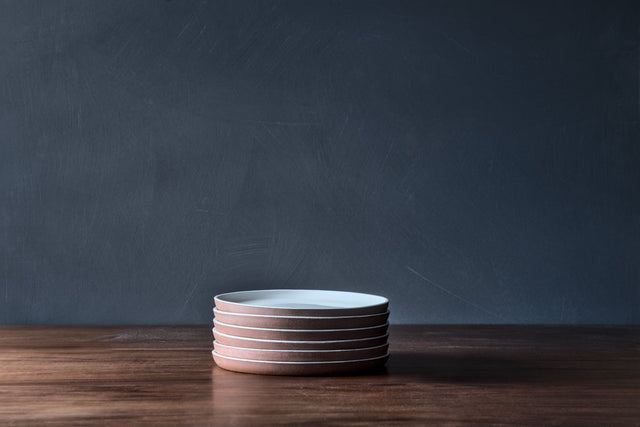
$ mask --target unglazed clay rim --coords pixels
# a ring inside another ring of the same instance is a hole
[[[372,350],[380,349],[384,347],[388,347],[388,343],[372,347],[360,348],[346,349],[324,350],[288,350],[266,349],[262,349],[246,348],[222,344],[214,340],[214,346],[218,346],[223,347],[240,350],[247,350],[259,352],[263,352],[272,353],[276,352],[281,353],[320,353],[324,354],[331,353],[350,352]]]
[[[297,330],[332,329],[343,329],[365,327],[379,325],[388,320],[389,316],[389,312],[371,315],[360,316],[336,317],[282,316],[250,315],[231,313],[214,309],[215,317],[222,322],[233,325],[261,328],[271,328]],[[276,337],[261,337],[264,338],[278,338]]]
[[[325,317],[317,316],[289,316],[267,315],[250,314],[240,313],[236,313],[218,310],[215,306],[213,309],[214,315],[217,313],[223,313],[223,315],[239,316],[244,317],[258,318],[279,319],[312,320],[346,320],[344,321],[355,319],[376,317],[389,316],[391,311],[387,310],[386,312],[371,314],[364,315],[344,316],[329,316]]]
[[[218,357],[225,359],[245,362],[260,363],[268,364],[285,365],[304,365],[308,366],[337,364],[346,363],[363,362],[379,360],[390,357],[390,352],[387,352],[385,355],[377,357],[364,359],[346,360],[333,361],[313,362],[295,362],[273,361],[268,361],[249,359],[245,359],[223,356],[215,352],[213,349],[212,352],[213,356]]]
[[[355,331],[359,331],[379,328],[382,327],[388,327],[390,322],[386,321],[385,323],[373,326],[366,327],[360,328],[350,328],[344,329],[340,328],[336,329],[286,329],[264,328],[241,326],[226,323],[213,319],[213,324],[220,324],[227,327],[234,328],[238,328],[254,330],[266,331],[270,331],[290,333],[327,333],[336,332]],[[233,337],[239,338],[243,338],[245,337],[235,336]]]
[[[292,311],[300,312],[311,311],[319,312],[326,311],[338,311],[343,310],[347,312],[350,310],[357,310],[373,308],[380,306],[381,307],[388,305],[389,301],[386,297],[370,294],[346,291],[324,290],[294,289],[266,289],[262,290],[255,290],[231,292],[220,294],[214,297],[214,303],[220,302],[235,307],[249,307],[258,309]],[[330,307],[324,308],[319,307],[307,308],[303,308],[287,307],[274,305],[268,306],[264,305],[233,301],[228,299],[230,297],[252,294],[265,293],[271,293],[282,292],[294,294],[303,294],[306,292],[332,294],[341,294],[344,296],[368,298],[368,299],[379,300],[372,303],[366,303],[358,305]]]
[[[389,335],[389,332],[379,336],[367,338],[350,339],[340,340],[314,341],[279,340],[272,340],[240,337],[228,334],[223,333],[219,331],[214,327],[211,331],[215,334],[218,334],[222,336],[236,339],[246,341],[251,341],[271,343],[280,343],[303,344],[312,344],[320,346],[325,345],[341,343],[353,342],[353,343],[365,341],[369,341],[384,338],[388,339]],[[258,329],[256,328],[248,328],[251,329]],[[363,329],[369,329],[367,328],[360,328]],[[311,351],[316,351],[314,350],[308,350]]]

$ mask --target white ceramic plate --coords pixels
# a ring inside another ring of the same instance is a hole
[[[284,316],[350,316],[383,313],[388,310],[388,299],[381,296],[352,292],[321,290],[282,289],[273,289],[269,290],[259,290],[234,292],[217,295],[214,299],[216,307],[222,311],[228,312],[250,314]]]
[[[215,340],[225,345],[244,348],[278,350],[328,350],[351,349],[373,347],[387,343],[388,339],[388,333],[377,337],[347,340],[315,341],[294,341],[272,340],[259,339],[238,337],[222,333],[213,328],[212,330]]]
[[[216,331],[239,338],[247,338],[282,341],[328,341],[370,338],[376,337],[387,333],[388,326],[388,322],[378,325],[364,328],[342,329],[314,330],[304,330],[261,328],[245,327],[227,324],[215,319],[213,321]]]
[[[269,362],[228,357],[220,355],[213,351],[212,354],[216,364],[220,367],[227,370],[245,373],[273,375],[294,375],[303,376],[340,374],[377,368],[383,366],[388,359],[389,354],[379,357],[360,360],[353,360],[322,362]]]
[[[244,314],[225,312],[214,308],[213,311],[217,320],[224,323],[238,326],[262,328],[287,329],[347,329],[369,327],[382,324],[388,320],[389,312],[357,316],[323,317],[299,316],[280,316],[266,315]]]

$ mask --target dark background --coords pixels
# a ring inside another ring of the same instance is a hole
[[[390,297],[393,323],[639,323],[640,317],[640,197],[639,54],[640,1],[339,1],[14,1],[0,1],[0,324],[211,323],[213,295],[230,290],[289,287],[358,290]]]

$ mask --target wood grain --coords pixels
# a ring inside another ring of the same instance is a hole
[[[390,333],[391,357],[385,369],[352,376],[318,377],[268,377],[227,372],[215,366],[211,358],[212,339],[210,326],[176,327],[0,327],[0,424],[119,424],[126,423],[224,425],[289,424],[320,423],[328,425],[406,424],[417,425],[431,424],[590,425],[640,425],[640,344],[638,327],[542,326],[393,326]]]

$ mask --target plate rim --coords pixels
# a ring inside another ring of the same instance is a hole
[[[274,331],[292,333],[323,333],[336,332],[353,331],[357,331],[369,329],[373,329],[383,327],[389,327],[390,325],[388,319],[385,323],[377,325],[359,328],[355,328],[319,329],[288,329],[266,328],[251,327],[245,326],[240,326],[226,323],[213,319],[214,327],[216,323],[221,324],[228,327],[248,329],[255,330]]]
[[[342,316],[311,316],[271,315],[254,314],[244,313],[239,313],[231,312],[220,310],[215,306],[212,310],[215,316],[216,313],[223,313],[223,315],[239,316],[256,318],[283,319],[315,319],[322,320],[326,319],[337,320],[346,320],[364,318],[369,318],[379,316],[390,315],[390,309],[384,312],[371,314],[362,315]]]
[[[247,307],[270,310],[306,311],[327,311],[346,310],[344,311],[372,308],[389,304],[389,298],[380,295],[349,291],[317,289],[257,289],[253,290],[248,290],[227,292],[214,296],[214,304],[220,301],[224,304],[239,307]],[[267,306],[258,304],[242,303],[228,300],[223,297],[234,295],[254,293],[255,292],[289,292],[293,293],[314,292],[321,292],[341,294],[362,295],[370,297],[374,297],[380,299],[378,303],[344,307],[331,307],[323,308],[319,307],[307,308],[279,307],[280,306]]]
[[[223,333],[213,327],[212,332],[223,336],[241,340],[262,342],[275,343],[309,344],[329,344],[338,343],[353,342],[373,340],[383,338],[389,338],[389,334],[388,330],[385,334],[373,337],[353,339],[337,340],[313,341],[289,340],[273,340],[241,337]]]
[[[361,359],[345,360],[332,361],[314,362],[295,362],[273,361],[265,361],[250,359],[245,359],[237,358],[226,356],[221,355],[212,350],[212,355],[215,357],[219,357],[224,359],[240,361],[244,362],[248,362],[268,364],[283,365],[305,365],[309,366],[342,364],[358,362],[366,362],[370,361],[379,360],[390,357],[390,352],[388,351],[385,355],[372,358]]]
[[[262,349],[246,348],[226,345],[214,340],[213,344],[224,347],[229,348],[240,350],[246,350],[267,352],[272,353],[276,352],[287,353],[332,353],[349,352],[369,350],[379,349],[383,347],[388,347],[389,343],[371,347],[358,348],[344,349],[338,349],[328,350],[324,349],[314,350],[289,350],[267,349]]]

